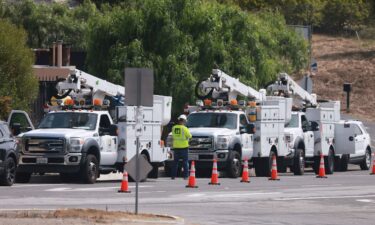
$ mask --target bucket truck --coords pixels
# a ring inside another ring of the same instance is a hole
[[[268,87],[268,90],[274,95],[289,97],[294,97],[294,106],[296,110],[293,111],[291,120],[285,125],[285,138],[288,144],[289,154],[285,161],[284,167],[289,166],[294,173],[301,176],[304,172],[304,164],[312,165],[316,172],[318,172],[320,159],[320,154],[323,154],[325,158],[325,169],[327,174],[332,174],[335,170],[345,170],[349,161],[349,153],[354,153],[358,151],[354,148],[348,148],[344,146],[353,146],[350,142],[354,142],[354,134],[343,139],[343,133],[348,134],[354,132],[354,127],[360,127],[352,121],[340,122],[340,101],[332,101],[318,102],[316,94],[311,94],[303,88],[286,73],[280,73],[276,82]],[[368,143],[361,151],[363,152],[362,160],[369,162],[368,157],[370,156],[371,150]],[[369,136],[365,135],[368,140],[370,140]],[[348,129],[352,123],[352,128]],[[346,124],[345,129],[343,124]],[[352,136],[352,141],[349,140]]]
[[[212,161],[215,157],[218,162],[218,170],[226,172],[229,177],[238,177],[241,173],[241,161],[246,160],[253,160],[257,176],[268,176],[270,172],[272,163],[272,156],[275,155],[281,159],[285,155],[286,144],[283,138],[283,131],[286,118],[290,117],[291,107],[291,99],[279,97],[274,97],[266,98],[266,91],[262,90],[258,91],[244,84],[237,79],[230,76],[218,69],[213,69],[209,78],[197,84],[196,91],[197,97],[204,101],[204,105],[201,100],[194,106],[190,106],[186,109],[189,113],[187,124],[193,137],[190,142],[189,160],[195,160],[198,173],[203,170],[209,171],[212,165]],[[244,101],[237,101],[238,95],[252,102],[248,103]],[[167,143],[171,143],[171,135],[169,135]]]
[[[18,135],[20,152],[19,165],[16,178],[18,182],[28,182],[32,173],[60,173],[62,180],[66,180],[77,177],[85,183],[94,183],[99,175],[123,170],[124,164],[136,154],[136,135],[135,106],[124,105],[125,88],[103,80],[76,69],[71,71],[70,76],[57,84],[58,96],[56,96],[54,105],[49,108],[50,112],[46,114],[36,129]],[[153,107],[143,107],[143,114],[144,122],[142,128],[143,134],[140,141],[140,154],[150,162],[153,168],[148,177],[156,178],[158,174],[158,168],[167,158],[167,149],[161,139],[161,128],[170,121],[172,97],[154,95],[154,102]],[[25,113],[15,112],[10,115],[10,121],[16,117],[28,117]],[[114,121],[108,110],[111,106],[115,106]]]

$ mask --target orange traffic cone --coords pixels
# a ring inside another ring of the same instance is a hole
[[[220,183],[218,181],[218,174],[217,165],[217,161],[215,158],[213,161],[213,167],[212,171],[211,182],[210,181],[209,185],[220,185]]]
[[[191,164],[190,174],[188,182],[188,185],[186,185],[186,188],[198,188],[198,186],[196,186],[195,171],[195,163],[193,160]]]
[[[326,174],[325,176],[325,172],[324,157],[322,153],[320,156],[320,163],[319,172],[318,176],[315,177],[319,178],[327,178]]]
[[[241,182],[250,183],[249,173],[248,168],[248,160],[249,159],[245,158],[243,168],[243,170]]]
[[[118,192],[124,193],[128,193],[132,192],[128,190],[128,174],[126,170],[124,170],[123,174],[123,178],[121,183],[121,187],[119,191],[118,189]]]
[[[277,167],[276,161],[276,157],[274,154],[272,159],[272,163],[271,178],[270,176],[269,180],[281,180],[278,178]]]
[[[371,171],[370,175],[375,175],[375,151],[372,155],[372,160],[373,158],[372,165],[372,173]]]

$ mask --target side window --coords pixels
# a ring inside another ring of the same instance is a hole
[[[3,127],[3,125],[0,125],[0,139],[4,137],[4,134],[2,129]]]
[[[11,137],[11,134],[8,127],[5,125],[0,125],[0,137],[3,136],[1,137],[7,138]]]
[[[111,124],[111,123],[107,115],[101,115],[100,120],[100,122],[99,127],[102,128],[109,128]]]
[[[246,126],[248,123],[245,115],[243,114],[241,114],[240,117],[240,126]]]
[[[363,134],[361,130],[358,126],[359,125],[354,125],[355,136],[356,135],[362,135]]]
[[[302,115],[301,118],[301,124],[303,129],[306,130],[310,130],[309,122],[308,121],[304,115]]]
[[[22,113],[13,113],[9,124],[11,128],[12,128],[15,123],[21,124],[20,125],[20,130],[21,132],[25,132],[29,130],[27,129],[31,127],[31,125],[28,120],[26,116]]]

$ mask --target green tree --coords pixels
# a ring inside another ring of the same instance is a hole
[[[123,67],[146,67],[153,68],[155,75],[155,94],[172,95],[174,98],[174,113],[180,112],[185,103],[194,101],[194,87],[197,81],[208,76],[215,64],[227,73],[240,78],[245,83],[257,88],[274,79],[275,75],[281,71],[293,72],[302,69],[306,63],[307,55],[306,43],[292,31],[288,29],[282,16],[278,12],[247,13],[234,6],[219,4],[215,1],[191,0],[171,0],[145,1],[137,0],[106,8],[100,14],[91,20],[87,43],[88,49],[87,64],[90,72],[117,83],[123,84]]]
[[[29,47],[26,44],[26,34],[24,30],[16,27],[7,21],[0,19],[0,95],[5,103],[7,102],[5,96],[11,97],[11,108],[18,109],[29,110],[30,103],[36,98],[38,90],[38,82],[33,72],[32,67],[34,59],[33,54]],[[0,115],[5,115],[6,113],[4,108],[0,108]]]
[[[369,16],[370,10],[370,6],[369,1],[363,0],[331,0],[327,2],[325,7],[323,11],[324,19],[323,25],[326,31],[333,32],[337,32],[341,31],[345,28],[346,29],[358,29],[360,25],[363,25],[366,20]]]

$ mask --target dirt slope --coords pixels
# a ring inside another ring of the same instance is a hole
[[[351,101],[350,106],[351,112],[349,113],[357,118],[369,121],[375,121],[375,41],[364,41],[356,39],[318,35],[313,35],[313,57],[318,61],[318,74],[313,78],[314,84],[314,92],[318,94],[318,99],[323,99],[340,100],[342,111],[346,109],[346,95],[343,91],[343,84],[347,82],[352,84]]]

